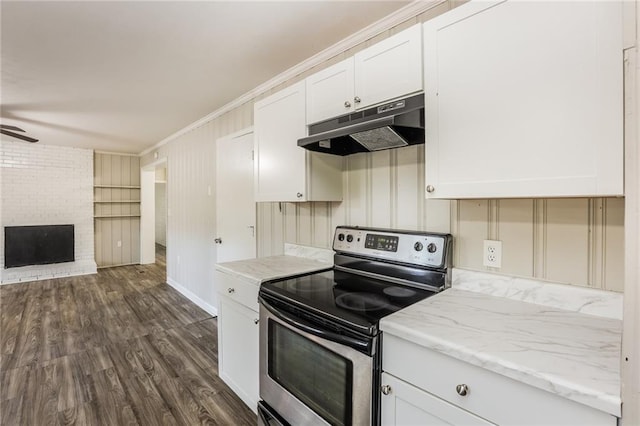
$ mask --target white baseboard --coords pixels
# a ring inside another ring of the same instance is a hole
[[[203,300],[198,296],[179,283],[172,279],[167,276],[167,283],[184,296],[194,303],[199,307],[214,317],[217,317],[217,308],[211,305]]]

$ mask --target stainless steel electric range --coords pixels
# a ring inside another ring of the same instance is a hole
[[[334,266],[332,270],[266,282],[262,284],[259,294],[260,307],[260,398],[258,423],[266,425],[378,425],[380,421],[381,342],[383,337],[379,329],[379,322],[383,317],[435,294],[450,286],[451,235],[445,234],[350,227],[337,227],[333,240]]]

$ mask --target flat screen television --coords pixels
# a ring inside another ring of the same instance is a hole
[[[74,261],[74,225],[47,225],[45,226],[8,226],[4,227],[5,239],[5,256],[4,267],[9,268],[23,266],[70,262]]]

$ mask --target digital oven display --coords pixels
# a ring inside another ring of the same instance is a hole
[[[396,236],[381,235],[373,234],[367,234],[365,240],[365,248],[393,252],[397,252],[398,246],[398,241],[400,239]]]

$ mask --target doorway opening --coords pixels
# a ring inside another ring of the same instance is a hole
[[[155,262],[164,270],[166,275],[166,257],[167,235],[167,171],[166,164],[158,166],[155,170],[155,230]]]
[[[140,236],[140,264],[147,264],[156,263],[164,269],[166,281],[166,259],[169,246],[167,235],[168,225],[168,201],[167,190],[168,174],[166,158],[142,167],[141,172],[141,213]]]

